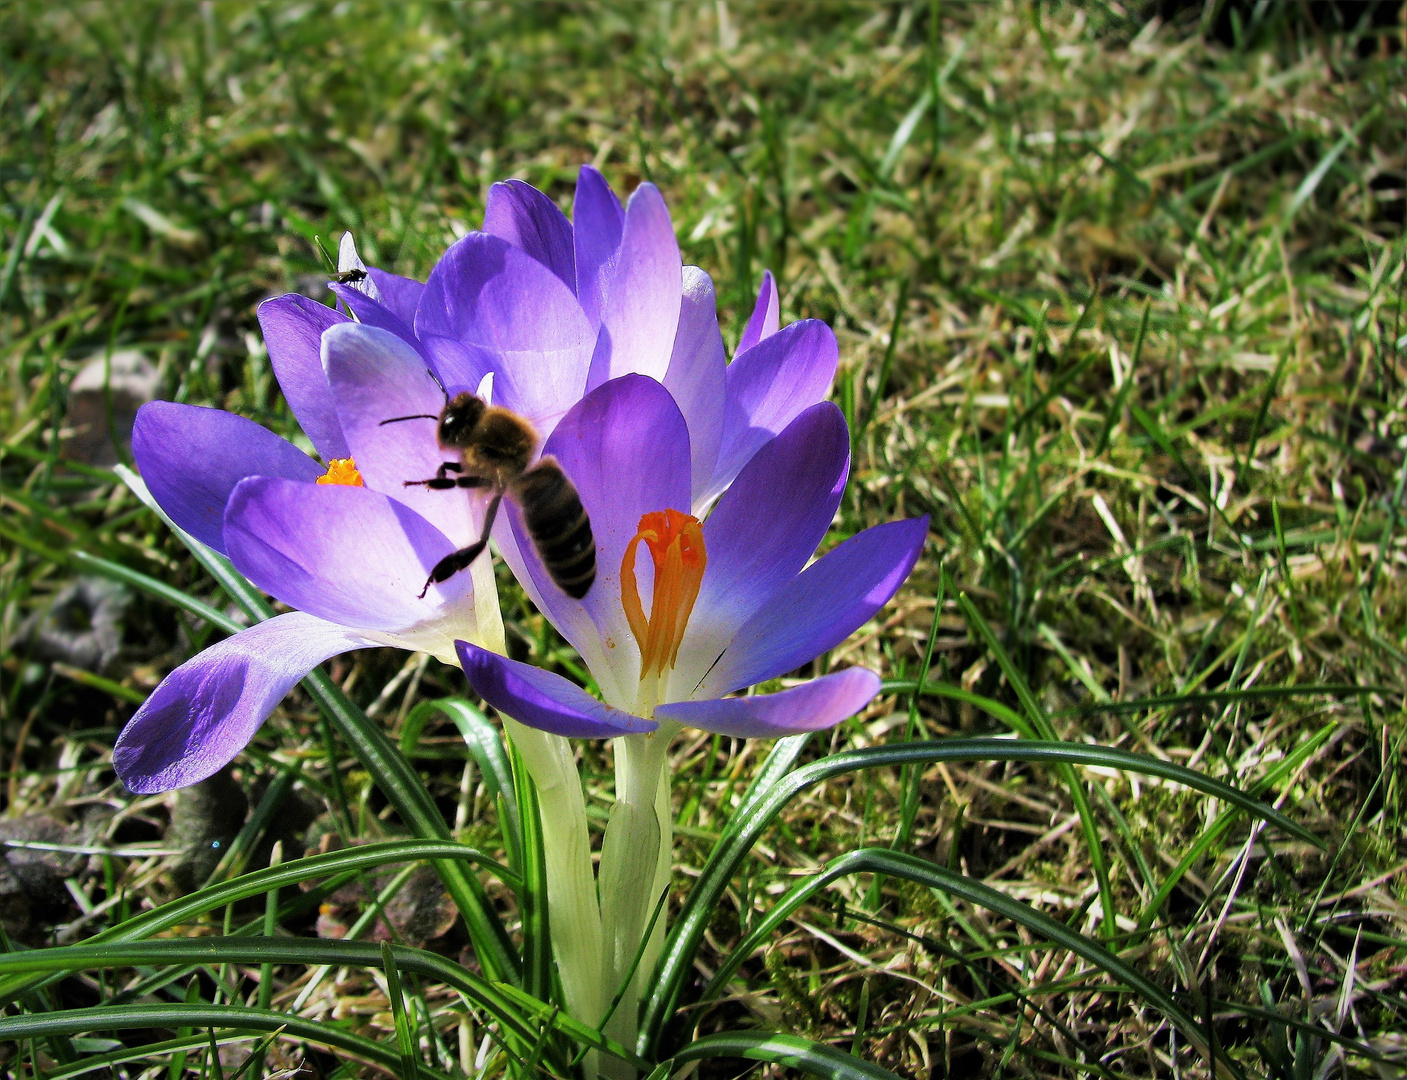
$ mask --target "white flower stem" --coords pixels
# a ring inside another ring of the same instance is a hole
[[[664,724],[653,734],[625,736],[615,741],[617,792],[602,847],[599,890],[604,941],[610,966],[612,994],[621,986],[639,947],[647,924],[662,889],[667,885],[672,831],[667,772],[667,749],[677,726]],[[662,945],[664,921],[661,917],[651,935],[651,945],[608,1023],[606,1034],[628,1046],[634,1042],[638,1017],[639,992],[650,966],[650,952],[658,953],[657,939]]]
[[[567,1009],[571,1016],[593,1027],[600,1023],[610,998],[609,964],[604,956],[601,918],[597,900],[583,789],[569,740],[523,725],[503,713],[503,723],[537,788],[545,859],[550,931]],[[480,643],[485,649],[506,655],[506,643],[491,560],[483,558],[471,564]],[[593,1051],[583,1061],[585,1076],[595,1076],[597,1054]]]
[[[603,954],[602,922],[597,902],[583,791],[569,740],[524,725],[504,715],[504,724],[537,787],[545,858],[551,938],[569,1014],[592,1027],[599,1024],[610,998],[605,981],[608,964]]]

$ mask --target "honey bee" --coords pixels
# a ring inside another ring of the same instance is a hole
[[[459,451],[460,461],[442,462],[433,478],[405,481],[405,486],[424,486],[436,490],[488,488],[494,492],[486,510],[480,538],[472,544],[446,556],[435,565],[420,595],[423,599],[431,584],[443,582],[471,564],[484,550],[504,494],[510,494],[521,508],[527,531],[552,580],[568,595],[580,600],[590,590],[596,575],[596,548],[589,520],[577,491],[552,455],[528,465],[539,436],[530,421],[506,409],[490,406],[473,393],[462,392],[448,399],[440,415],[422,414],[386,419],[383,424],[415,419],[436,419],[438,444],[446,451]]]

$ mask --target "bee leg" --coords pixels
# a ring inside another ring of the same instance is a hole
[[[414,486],[423,485],[433,490],[447,490],[459,486],[470,486],[464,484],[463,480],[469,478],[451,478],[446,474],[450,471],[458,472],[462,471],[462,465],[457,462],[442,462],[438,468],[435,478],[413,481],[405,481],[403,486]]]
[[[497,512],[503,497],[501,493],[493,498],[486,511],[480,538],[475,542],[444,557],[435,565],[418,598],[424,599],[431,585],[444,582],[460,571],[468,567],[486,548]]]

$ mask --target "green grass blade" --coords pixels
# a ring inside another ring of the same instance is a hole
[[[406,750],[408,741],[413,742],[430,716],[437,711],[446,714],[456,726],[480,769],[489,793],[496,799],[503,797],[503,819],[500,826],[512,866],[522,866],[522,841],[518,807],[514,794],[513,770],[500,732],[479,709],[464,699],[451,697],[420,703],[408,713],[403,727],[402,748]]]
[[[320,668],[315,670],[302,682],[388,798],[406,825],[421,839],[450,841],[450,831],[417,773],[385,732],[346,696]],[[496,980],[516,982],[520,976],[520,962],[502,922],[477,879],[455,860],[438,860],[433,864],[464,919],[483,970]],[[131,490],[166,523],[194,556],[251,618],[264,621],[275,614],[260,593],[223,557],[180,529],[160,508],[136,474],[121,466],[114,469]]]
[[[898,1080],[895,1073],[826,1044],[783,1033],[748,1031],[739,1031],[711,1035],[693,1040],[673,1057],[675,1066],[712,1058],[733,1057],[785,1066],[825,1080]]]
[[[1145,907],[1138,920],[1138,931],[1150,929],[1154,920],[1180,881],[1215,842],[1227,831],[1244,808],[1238,805],[1234,805],[1221,813],[1213,823],[1205,829],[1169,874]],[[1339,725],[1332,722],[1322,728],[1251,788],[1251,793],[1257,795],[1268,790],[1296,769],[1326,742]],[[1322,848],[1323,842],[1315,838],[1315,843]]]
[[[174,938],[149,941],[54,947],[0,957],[0,973],[17,974],[64,972],[171,964],[292,964],[382,968],[382,949],[376,944],[333,939],[300,938],[216,937],[208,938]],[[506,995],[503,984],[492,983],[451,960],[428,951],[390,945],[397,970],[422,975],[457,990],[478,1007],[493,1015],[504,1027],[505,1032],[531,1045],[538,1033]],[[182,1021],[187,1026],[213,1026],[203,1020]],[[132,1003],[110,1012],[121,1012],[140,1003]],[[0,1027],[0,1039],[11,1037]]]
[[[71,1065],[64,1066],[45,1072],[46,1080],[63,1080],[134,1061],[145,1060],[170,1054],[179,1055],[191,1050],[204,1048],[210,1045],[210,1035],[204,1033],[149,1044],[139,1047],[129,1047],[98,1055],[87,1055]],[[254,1035],[229,1036],[215,1040],[218,1047],[255,1039]]]
[[[989,714],[1025,738],[1039,739],[1037,732],[1026,719],[1003,703],[957,686],[938,682],[923,682],[921,687],[917,680],[885,680],[881,686],[881,693],[890,694],[919,693],[923,695],[943,697],[969,704]]]
[[[399,1063],[401,1080],[419,1080],[419,1063],[417,1059],[418,1034],[414,1026],[414,1019],[407,1011],[394,949],[389,941],[383,941],[380,946],[382,968],[386,981],[388,998],[392,1012],[400,1059]]]
[[[1093,939],[1073,930],[1063,923],[987,885],[914,856],[878,847],[851,852],[829,864],[820,874],[794,885],[734,950],[702,993],[705,1002],[717,996],[742,962],[771,937],[778,927],[813,895],[841,877],[860,872],[881,873],[914,881],[963,899],[1009,919],[1085,959],[1133,990],[1173,1021],[1205,1054],[1207,1050],[1198,1023],[1166,991]]]
[[[495,988],[502,992],[503,997],[524,1013],[532,1015],[569,1038],[585,1046],[622,1059],[637,1069],[648,1070],[649,1063],[618,1043],[602,1035],[599,1030],[574,1019],[556,1006],[532,997],[517,987],[501,985]]]
[[[174,1030],[181,1027],[217,1028],[261,1032],[280,1032],[282,1037],[320,1045],[372,1063],[394,1073],[399,1065],[399,1055],[380,1044],[327,1022],[302,1019],[284,1012],[259,1010],[239,1005],[132,1004],[118,1008],[96,1007],[66,1010],[62,1013],[0,1017],[0,1041],[55,1034],[73,1034],[89,1031],[109,1031],[156,1028]],[[447,1075],[437,1070],[424,1069],[433,1080],[449,1080]]]
[[[755,806],[792,767],[804,749],[812,733],[806,733],[776,740],[769,754],[754,776],[730,819],[728,828],[741,828],[749,818]]]
[[[522,847],[521,860],[522,886],[518,892],[522,924],[523,990],[544,1003],[552,1001],[552,974],[546,863],[537,790],[515,747],[510,747],[514,793],[519,812]]]
[[[786,774],[758,799],[739,828],[720,837],[689,894],[666,943],[646,993],[636,1052],[650,1057],[693,965],[693,959],[721,896],[756,841],[791,799],[808,787],[835,776],[862,769],[963,761],[1017,761],[1055,765],[1095,765],[1173,781],[1238,806],[1295,836],[1323,847],[1322,842],[1312,833],[1242,791],[1170,762],[1103,746],[1029,740],[988,739],[936,740],[871,747],[835,754]]]
[[[297,885],[316,878],[341,875],[403,862],[452,859],[470,861],[493,868],[501,878],[507,870],[473,848],[449,842],[403,840],[373,844],[309,857],[249,874],[206,888],[137,916],[93,936],[86,944],[134,941],[198,919],[201,915],[241,900],[260,895],[271,889]],[[33,980],[0,979],[0,1002],[10,1002],[30,985]],[[505,880],[512,887],[518,883],[511,873]]]
[[[1061,765],[1059,770],[1081,822],[1100,895],[1102,923],[1106,937],[1111,938],[1117,933],[1111,880],[1097,823],[1081,777],[1069,765]],[[994,656],[1016,694],[1032,726],[1048,741],[1057,738],[1053,727],[1020,671],[965,592],[958,595],[958,604],[968,622],[977,632]]]

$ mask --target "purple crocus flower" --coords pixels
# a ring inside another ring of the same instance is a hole
[[[779,297],[773,276],[765,272],[756,305],[730,364],[726,361],[711,278],[698,267],[683,265],[665,202],[654,184],[641,184],[623,206],[598,169],[581,168],[570,222],[548,196],[520,180],[497,183],[489,190],[483,231],[468,234],[449,248],[423,284],[363,265],[345,240],[340,269],[366,275],[331,286],[356,321],[394,333],[413,348],[449,392],[475,389],[492,373],[494,403],[530,418],[545,438],[573,405],[598,385],[625,374],[645,374],[668,388],[687,424],[692,448],[691,504],[700,511],[722,492],[761,445],[830,391],[839,356],[834,334],[823,322],[805,319],[779,329]],[[347,316],[301,296],[287,295],[263,303],[258,313],[275,373],[315,445],[337,451],[337,418],[315,405],[321,394],[320,336]]]
[[[636,374],[606,382],[568,412],[542,448],[555,456],[577,487],[596,534],[598,573],[593,589],[579,602],[556,589],[527,536],[519,509],[509,506],[511,528],[500,535],[500,551],[534,602],[583,656],[602,691],[603,703],[565,679],[462,641],[459,654],[472,686],[494,707],[528,725],[553,730],[572,722],[621,723],[630,717],[688,725],[738,737],[774,737],[831,726],[860,710],[880,689],[876,674],[853,667],[774,694],[728,698],[731,692],[783,675],[842,642],[886,603],[914,566],[926,534],[926,517],[888,523],[863,531],[808,567],[807,563],[830,525],[846,484],[850,437],[840,411],[828,402],[810,406],[752,455],[702,524],[692,513],[692,433],[675,398],[659,383]]]
[[[157,402],[141,411],[134,436],[134,454],[152,494],[178,525],[231,560],[252,582],[299,611],[279,616],[210,648],[170,674],[127,725],[113,753],[118,774],[135,791],[165,790],[202,780],[235,756],[291,686],[329,656],[368,645],[395,645],[453,658],[452,640],[475,642],[499,622],[488,561],[415,598],[435,560],[479,536],[484,501],[404,486],[404,480],[428,477],[443,459],[429,423],[379,427],[390,416],[439,412],[446,391],[471,389],[531,418],[546,436],[588,391],[627,372],[648,375],[667,391],[686,426],[690,467],[688,507],[701,513],[770,438],[828,393],[839,355],[830,328],[811,320],[779,329],[777,290],[769,273],[732,363],[726,365],[710,279],[696,267],[683,267],[663,199],[653,185],[642,185],[623,208],[598,171],[584,167],[570,224],[548,197],[518,180],[492,187],[483,231],[452,245],[425,284],[365,265],[344,236],[335,291],[352,317],[294,294],[267,301],[258,311],[272,365],[288,403],[325,466],[256,424],[217,410]],[[641,729],[638,721],[611,713],[590,722],[563,717],[544,726],[559,734],[608,736]]]
[[[444,398],[414,347],[387,331],[347,321],[327,328],[318,342],[323,379],[291,383],[290,402],[328,467],[252,421],[218,410],[160,401],[142,407],[134,429],[133,452],[150,492],[178,526],[229,559],[255,585],[297,610],[260,623],[207,649],[169,674],[126,725],[113,751],[114,767],[128,787],[139,793],[195,784],[236,756],[291,687],[329,657],[361,647],[386,645],[431,653],[454,664],[456,639],[502,645],[496,594],[489,560],[418,595],[436,561],[480,535],[482,503],[404,485],[404,479],[431,476],[443,456],[432,440],[407,438],[379,422],[389,416],[439,409]],[[561,735],[608,736],[644,729],[639,723],[566,722],[549,730]]]

